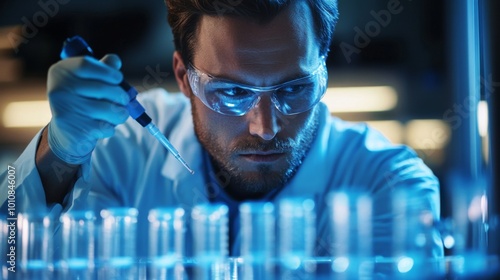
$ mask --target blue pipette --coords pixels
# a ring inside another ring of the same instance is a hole
[[[144,107],[137,101],[136,97],[138,93],[137,90],[124,80],[118,85],[126,91],[130,98],[130,102],[126,106],[131,117],[144,127],[170,152],[192,175],[194,172],[187,164],[176,149],[170,142],[159,130],[153,123],[150,117],[146,113]],[[93,52],[89,45],[79,36],[76,36],[69,38],[65,41],[60,55],[61,59],[65,59],[69,57],[88,55],[86,56],[93,56]]]

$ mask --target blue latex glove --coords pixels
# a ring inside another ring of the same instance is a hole
[[[129,101],[129,97],[125,91],[118,86],[123,77],[120,71],[121,61],[117,55],[107,55],[99,61],[91,57],[75,57],[61,60],[50,67],[48,74],[47,92],[52,114],[52,118],[48,126],[48,144],[53,153],[65,162],[72,164],[81,164],[88,160],[99,139],[113,136],[115,126],[126,121],[129,115],[125,106]]]

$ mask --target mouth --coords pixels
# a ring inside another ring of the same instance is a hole
[[[264,163],[271,163],[276,161],[284,157],[286,153],[279,151],[252,151],[248,152],[244,152],[239,155],[246,160],[251,162]]]

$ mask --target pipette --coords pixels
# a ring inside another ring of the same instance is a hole
[[[171,152],[174,157],[192,174],[194,174],[194,172],[187,164],[176,149],[164,135],[159,130],[145,111],[144,107],[137,101],[136,97],[138,93],[136,89],[124,80],[118,85],[126,91],[130,98],[130,103],[126,106],[131,117],[136,120],[139,124],[147,129],[167,150]],[[88,55],[86,56],[93,56],[93,52],[89,45],[79,36],[76,36],[69,38],[65,41],[60,55],[61,59],[65,59],[69,57]]]

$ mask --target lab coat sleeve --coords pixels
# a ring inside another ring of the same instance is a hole
[[[440,214],[439,182],[421,159],[416,157],[412,150],[404,150],[394,158],[394,163],[382,172],[380,179],[377,183],[380,188],[373,194],[374,202],[374,235],[377,239],[375,252],[383,252],[385,248],[392,248],[392,255],[407,252],[420,252],[425,257],[443,257],[442,241],[437,226],[439,222]],[[389,212],[393,215],[385,215]]]
[[[405,256],[413,259],[418,270],[426,269],[420,272],[423,279],[440,272],[442,268],[440,262],[444,254],[441,236],[438,228],[440,215],[439,182],[422,160],[416,156],[414,152],[407,148],[402,148],[400,152],[391,160],[391,164],[381,170],[379,179],[374,185],[378,188],[373,194],[373,250],[375,256],[384,258],[393,261]],[[391,269],[383,265],[377,265],[375,271],[384,275],[392,275]]]
[[[85,179],[88,175],[90,162],[83,163],[78,172],[78,178],[75,184],[79,186],[77,194],[74,187],[64,198],[63,204],[57,204],[47,205],[43,186],[35,162],[35,157],[38,144],[41,138],[42,129],[38,132],[15,162],[5,167],[0,176],[0,197],[1,213],[7,215],[12,208],[8,206],[14,206],[14,214],[26,212],[46,212],[53,217],[57,217],[64,211],[66,211],[72,207],[76,197],[86,193],[80,190],[87,189]],[[15,193],[11,193],[9,198],[9,186],[15,186]]]

